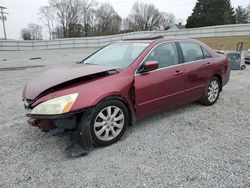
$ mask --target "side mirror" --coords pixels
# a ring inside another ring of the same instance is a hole
[[[158,69],[159,65],[159,62],[157,61],[148,61],[144,63],[143,67],[140,72],[141,73],[152,71]]]

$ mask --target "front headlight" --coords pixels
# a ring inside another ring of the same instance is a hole
[[[69,112],[75,101],[78,95],[78,93],[73,93],[75,94],[72,94],[64,96],[49,100],[40,104],[31,110],[30,114],[35,115],[56,115],[65,113]]]

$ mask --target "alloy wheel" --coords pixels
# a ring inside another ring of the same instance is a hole
[[[99,112],[95,119],[94,124],[94,132],[97,138],[103,141],[109,141],[116,138],[122,130],[124,126],[125,118],[123,111],[118,107],[116,106],[108,106]]]
[[[214,103],[212,102],[216,101],[217,98],[219,94],[219,84],[217,80],[212,80],[209,85],[208,90],[208,94],[207,94],[209,102]]]

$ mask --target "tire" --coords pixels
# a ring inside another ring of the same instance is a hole
[[[246,69],[246,65],[241,65],[240,69],[241,67],[241,70],[245,70]]]
[[[200,101],[201,104],[208,106],[210,106],[216,103],[219,97],[220,93],[221,83],[217,77],[213,77],[209,82],[207,86],[203,96],[201,100]]]
[[[128,125],[129,119],[129,115],[128,110],[124,103],[118,100],[108,100],[101,103],[97,106],[95,108],[92,116],[91,119],[90,129],[92,138],[94,145],[99,146],[107,146],[112,144],[118,141],[123,135]]]

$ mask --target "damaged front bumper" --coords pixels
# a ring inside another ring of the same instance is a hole
[[[27,119],[28,124],[35,127],[39,127],[43,132],[56,132],[56,130],[63,132],[66,130],[73,130],[75,129],[80,118],[80,117],[83,113],[88,111],[88,109],[82,109],[84,110],[80,110],[63,114],[57,115],[34,115],[27,113],[28,121]]]
[[[28,120],[27,119],[29,125],[39,127],[42,131],[47,132],[49,132],[51,135],[58,136],[66,132],[66,131],[70,131],[72,132],[71,137],[71,142],[70,146],[66,148],[66,152],[68,156],[73,157],[85,156],[86,155],[92,150],[93,146],[93,144],[91,136],[90,126],[92,114],[93,113],[91,108],[86,109],[73,112],[60,115],[47,116],[35,115],[27,114]]]

